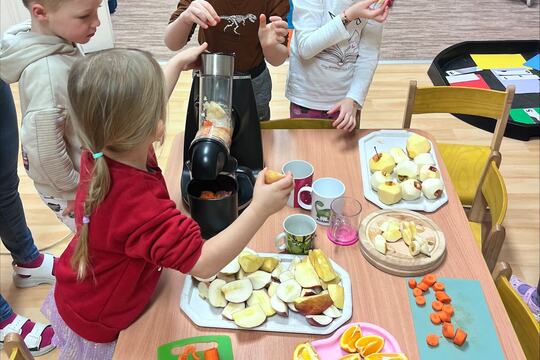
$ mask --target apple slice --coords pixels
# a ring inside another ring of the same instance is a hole
[[[260,269],[267,272],[271,273],[278,265],[280,262],[280,260],[276,258],[272,257],[264,257],[264,261]]]
[[[283,272],[279,275],[279,281],[282,283],[288,280],[293,279],[294,279],[294,273],[288,270],[287,270]]]
[[[201,282],[205,282],[209,283],[213,281],[216,277],[216,275],[212,276],[212,277],[205,279],[194,276],[192,277],[199,281]]]
[[[203,299],[209,298],[208,297],[208,293],[209,291],[208,284],[204,282],[199,282],[199,283],[197,286],[197,287],[199,291],[199,296]]]
[[[301,292],[300,297],[310,296],[317,295],[312,289],[309,289],[303,288]]]
[[[254,290],[250,298],[248,300],[246,305],[251,306],[255,304],[259,304],[265,313],[266,316],[268,317],[272,316],[276,313],[273,308],[271,304],[270,298],[266,292],[265,290]]]
[[[337,277],[337,275],[330,261],[324,252],[320,249],[309,250],[308,257],[310,262],[322,281],[329,282]]]
[[[282,262],[280,262],[272,272],[271,275],[273,279],[278,280],[279,280],[279,275],[283,272],[287,270],[287,266]]]
[[[323,312],[323,314],[332,318],[337,318],[342,316],[342,312],[336,306],[332,305]]]
[[[311,288],[321,286],[318,275],[313,267],[309,261],[305,262],[302,262],[296,265],[294,273],[295,280],[304,288]]]
[[[302,260],[302,259],[298,257],[294,257],[291,261],[288,268],[289,271],[294,274],[295,269],[296,265],[300,263]]]
[[[294,312],[298,312],[298,311],[294,305],[294,303],[290,302],[291,303],[287,303],[288,308],[292,311]]]
[[[257,271],[262,265],[264,261],[264,258],[256,255],[244,254],[239,256],[238,261],[242,269],[247,273],[249,273]]]
[[[219,272],[217,275],[217,279],[219,279],[223,280],[227,283],[231,282],[236,280],[236,276],[233,274],[226,274]]]
[[[280,299],[279,298],[275,293],[270,299],[271,305],[275,312],[280,316],[284,317],[288,317],[288,309],[287,304]]]
[[[232,313],[233,320],[237,326],[244,328],[253,328],[258,326],[262,324],[266,320],[266,316],[264,312],[259,304],[255,304],[252,306],[250,306],[233,314]]]
[[[344,289],[341,285],[333,284],[329,284],[328,287],[328,292],[335,306],[339,309],[343,309],[344,303]]]
[[[210,285],[208,291],[208,299],[210,303],[213,307],[224,307],[227,305],[227,301],[223,295],[221,290],[224,285],[226,285],[225,281],[221,279],[215,279]]]
[[[233,275],[237,273],[240,269],[240,266],[238,262],[238,257],[235,257],[232,261],[223,268],[220,272],[221,273],[228,275]]]
[[[275,282],[271,282],[267,290],[269,296],[271,297],[276,293],[279,283]]]
[[[246,301],[251,295],[253,291],[252,282],[248,279],[241,279],[243,280],[238,280],[225,284],[221,289],[222,293],[223,293],[226,300],[235,303],[240,303]]]
[[[290,279],[281,283],[277,288],[276,293],[279,298],[283,301],[287,303],[292,302],[299,297],[301,292],[302,288],[295,279]]]
[[[261,289],[265,287],[271,282],[271,274],[267,272],[259,270],[247,275],[247,277],[252,283],[254,291],[255,290]]]
[[[233,320],[233,319],[232,315],[236,312],[243,310],[245,307],[245,303],[234,303],[230,302],[225,307],[221,315],[225,318],[229,320]]]
[[[323,327],[329,325],[333,320],[333,318],[325,315],[308,315],[307,314],[306,319],[310,325],[321,327]]]
[[[328,293],[320,293],[322,294],[311,296],[299,297],[294,300],[294,304],[296,308],[301,313],[305,315],[319,315],[321,314],[334,303]]]
[[[236,275],[237,280],[241,280],[247,278],[247,274],[248,275],[242,268],[240,268]]]

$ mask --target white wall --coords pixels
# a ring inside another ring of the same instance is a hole
[[[24,20],[30,18],[30,15],[28,11],[24,6],[21,0],[0,0],[0,34],[3,34],[7,28]]]

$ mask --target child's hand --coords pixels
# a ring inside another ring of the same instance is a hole
[[[337,119],[331,124],[338,129],[342,129],[351,132],[356,126],[356,117],[357,111],[361,111],[361,110],[354,100],[349,98],[345,98],[333,106],[328,112],[328,114],[332,114],[339,110],[339,115]]]
[[[210,26],[215,26],[220,20],[219,16],[211,5],[207,1],[203,0],[194,0],[188,7],[180,16],[183,21],[190,24],[198,24],[201,28],[206,29]]]
[[[289,195],[293,188],[292,173],[287,173],[285,177],[271,184],[265,184],[265,177],[267,168],[264,168],[258,175],[255,185],[253,199],[251,205],[255,213],[266,218],[281,209],[286,205]]]
[[[269,16],[270,23],[266,24],[266,16],[262,13],[259,18],[260,23],[259,24],[258,36],[262,47],[265,48],[271,47],[280,44],[284,44],[288,33],[288,23],[278,16]]]
[[[182,71],[189,70],[196,68],[200,66],[200,56],[206,49],[208,45],[205,41],[204,43],[198,46],[188,48],[177,53],[171,61],[175,61]]]
[[[385,0],[383,5],[376,9],[372,9],[371,6],[379,0],[364,0],[354,4],[344,11],[344,13],[347,19],[352,20],[357,18],[372,19],[376,21],[381,23],[385,21],[388,15],[388,4],[389,0]]]

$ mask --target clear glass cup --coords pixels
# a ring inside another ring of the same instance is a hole
[[[359,201],[351,197],[340,197],[332,201],[331,206],[331,212],[330,225],[327,231],[327,235],[329,240],[338,245],[346,246],[354,244],[358,241],[358,228],[362,207]]]

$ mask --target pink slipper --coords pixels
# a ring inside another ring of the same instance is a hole
[[[45,252],[43,262],[39,267],[33,268],[29,268],[15,264],[13,264],[13,281],[16,287],[23,288],[35,287],[41,284],[54,284],[56,279],[53,274],[54,256]]]

